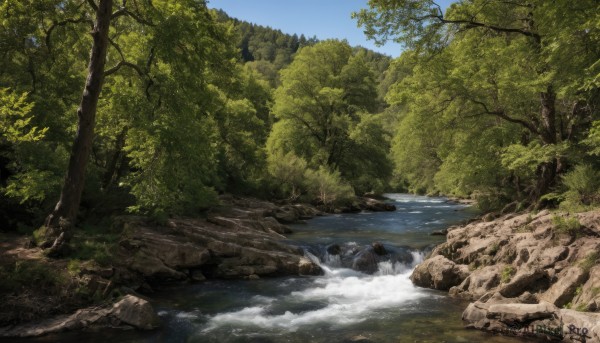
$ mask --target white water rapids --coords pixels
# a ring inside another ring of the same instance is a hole
[[[423,257],[421,253],[414,251],[412,264],[408,266],[400,263],[380,262],[378,270],[374,275],[368,275],[354,270],[329,266],[325,264],[320,264],[326,274],[315,279],[312,285],[301,291],[290,292],[287,296],[275,298],[260,296],[256,296],[252,298],[253,305],[237,311],[217,314],[209,318],[206,326],[203,331],[207,332],[222,327],[248,327],[253,326],[265,329],[282,329],[292,332],[303,326],[322,323],[326,323],[333,326],[343,326],[357,323],[368,319],[373,312],[397,307],[423,297],[431,296],[431,294],[413,286],[410,280],[409,276],[415,265],[422,261]],[[287,311],[277,314],[275,308],[280,307],[280,302],[291,303],[317,303],[321,305],[317,308],[304,311]],[[315,256],[308,256],[315,260]]]

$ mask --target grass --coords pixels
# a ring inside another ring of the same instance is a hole
[[[107,229],[108,226],[94,226],[88,225],[77,231],[72,240],[72,245],[73,251],[70,257],[74,260],[84,261],[93,260],[102,266],[107,266],[113,264],[113,256],[118,242],[121,236],[120,233]]]
[[[511,279],[515,272],[514,267],[513,269],[512,265],[506,265],[502,271],[501,276],[501,282],[504,283],[508,283]]]
[[[595,266],[598,262],[600,256],[599,256],[598,252],[591,252],[583,259],[579,261],[579,266],[587,273],[589,272],[591,268]]]
[[[37,261],[20,260],[8,265],[0,266],[0,291],[6,293],[19,292],[24,288],[29,288],[33,287],[50,292],[54,289],[66,285],[68,281],[66,277],[54,270],[49,266]]]
[[[496,255],[499,249],[500,248],[498,242],[494,243],[489,247],[489,255],[494,256]]]
[[[551,218],[554,225],[554,229],[559,233],[567,234],[572,236],[576,236],[581,232],[582,225],[576,217],[564,217],[559,215],[555,215]]]

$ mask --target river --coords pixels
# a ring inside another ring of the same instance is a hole
[[[311,258],[318,259],[326,273],[322,276],[277,278],[242,281],[213,280],[193,285],[183,286],[152,295],[155,305],[164,324],[162,329],[148,333],[103,331],[92,335],[78,333],[59,336],[61,341],[114,342],[349,342],[357,341],[384,342],[473,342],[502,343],[523,341],[464,329],[460,318],[466,302],[448,297],[445,292],[414,287],[409,279],[412,269],[434,245],[444,241],[444,236],[431,236],[431,232],[459,223],[474,216],[475,212],[466,206],[448,202],[445,198],[424,197],[401,194],[387,194],[397,208],[395,212],[330,215],[313,219],[304,224],[293,226],[294,233],[289,236],[290,243],[303,246]],[[382,243],[386,251],[385,257],[375,262],[371,275],[348,268],[356,265],[356,259],[375,241]],[[47,337],[52,341],[58,337]]]

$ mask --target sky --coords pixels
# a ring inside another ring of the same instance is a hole
[[[209,8],[216,8],[224,10],[231,17],[280,30],[285,33],[292,34],[303,34],[307,37],[315,36],[321,40],[333,38],[340,39],[345,39],[353,46],[362,46],[397,58],[402,51],[401,45],[389,41],[385,46],[377,47],[373,41],[368,41],[363,33],[362,29],[357,27],[356,20],[351,19],[351,13],[367,7],[368,0],[209,0],[208,4]],[[438,2],[445,9],[453,0],[442,0]]]

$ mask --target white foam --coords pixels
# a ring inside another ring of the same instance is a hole
[[[409,278],[410,273],[415,265],[423,259],[422,254],[413,251],[414,262],[410,267],[397,263],[383,262],[379,264],[379,271],[374,275],[367,275],[354,270],[343,268],[332,268],[322,265],[325,275],[314,280],[312,286],[304,290],[292,292],[287,296],[267,304],[263,303],[250,306],[234,312],[218,314],[209,318],[205,332],[224,326],[253,326],[265,329],[282,329],[293,332],[302,326],[320,323],[326,323],[333,326],[343,326],[360,322],[369,318],[371,313],[378,310],[394,308],[426,296],[426,291],[413,286]],[[280,301],[299,303],[307,303],[311,302],[325,304],[321,307],[306,311],[291,312],[287,311],[281,314],[274,314],[271,310]]]

